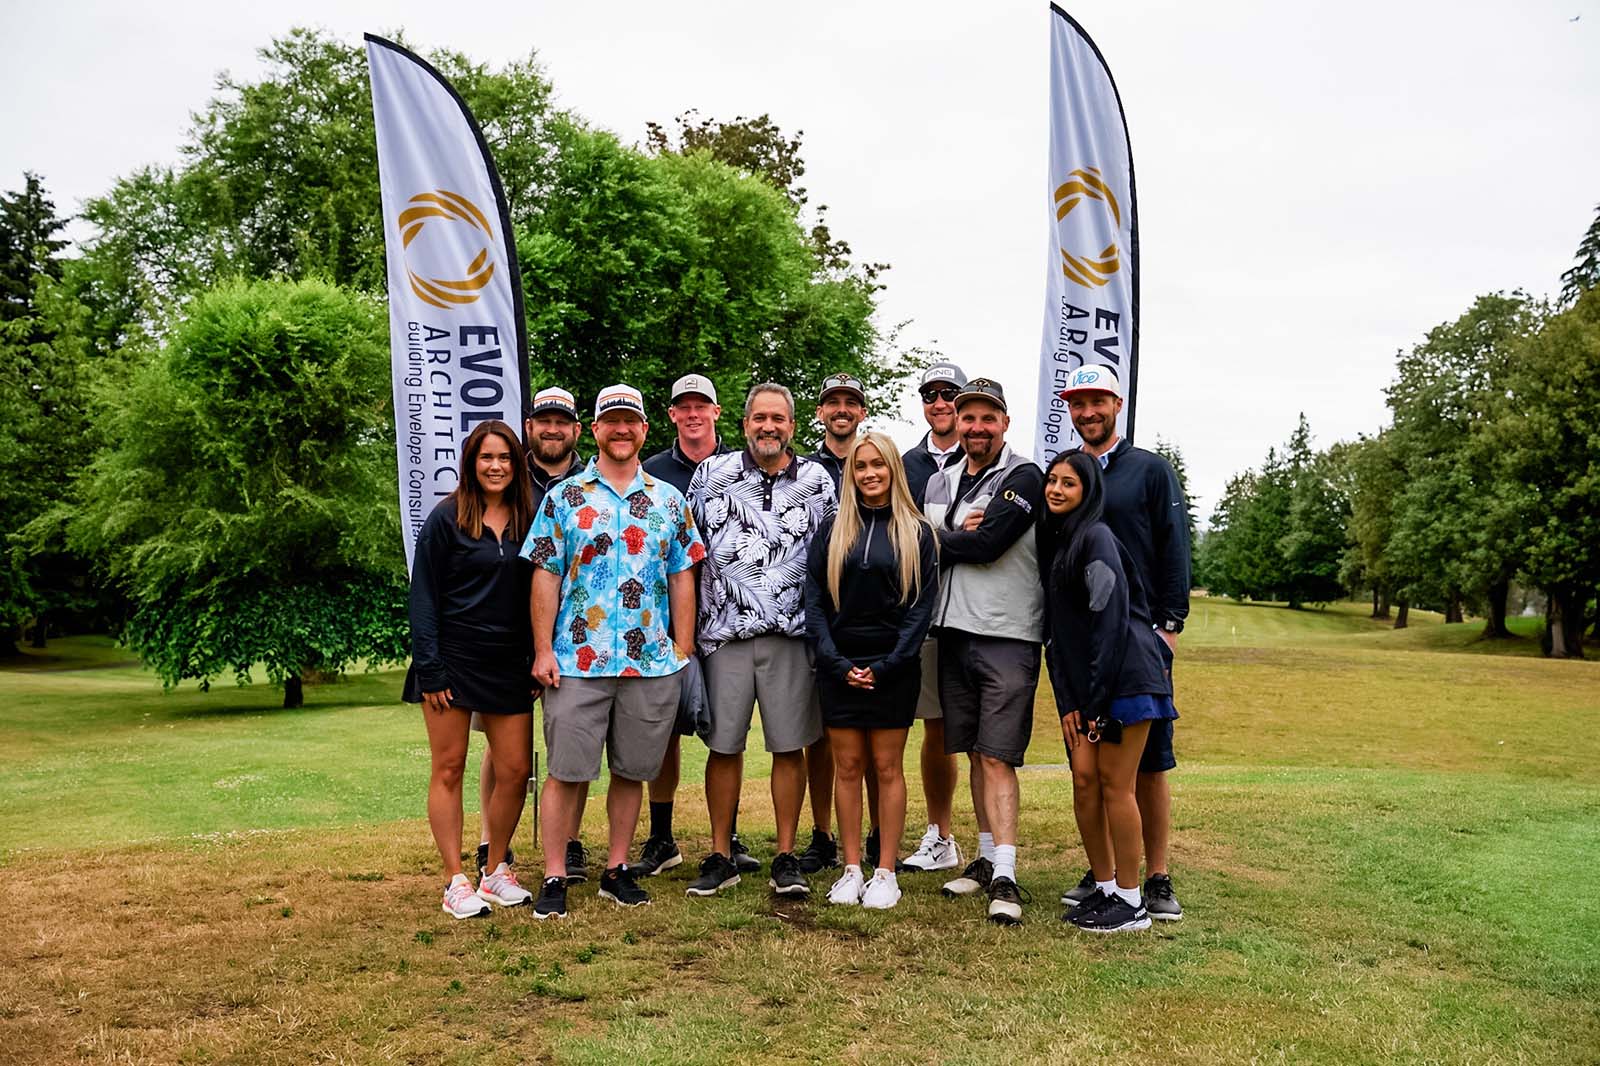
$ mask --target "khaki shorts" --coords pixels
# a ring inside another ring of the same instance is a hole
[[[759,704],[766,751],[770,753],[786,753],[801,750],[821,738],[823,730],[810,649],[802,638],[770,635],[728,642],[702,659],[713,725],[706,745],[716,754],[739,754],[745,750],[755,707]]]
[[[930,637],[925,642],[921,656],[921,672],[919,697],[914,716],[921,720],[939,720],[943,718],[943,711],[939,695],[939,685],[938,646],[935,638]]]
[[[657,776],[676,721],[682,680],[676,673],[663,677],[562,677],[558,688],[546,688],[543,697],[543,728],[550,778],[571,783],[597,780],[604,751],[613,777],[646,782]]]

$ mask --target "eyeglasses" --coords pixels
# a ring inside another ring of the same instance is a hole
[[[939,400],[953,403],[959,393],[959,389],[952,387],[942,387],[940,388],[928,388],[921,390],[920,396],[923,404],[931,404]]]

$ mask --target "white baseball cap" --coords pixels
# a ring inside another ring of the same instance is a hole
[[[679,377],[672,385],[669,403],[676,403],[678,399],[685,395],[694,394],[704,395],[712,404],[718,403],[717,395],[714,385],[707,377],[697,374],[690,374]]]
[[[1123,395],[1119,378],[1115,369],[1107,365],[1099,364],[1085,364],[1070,374],[1066,385],[1058,395],[1064,400],[1074,393],[1085,392],[1105,392],[1122,399]]]
[[[621,383],[601,389],[597,397],[595,408],[595,421],[600,420],[610,413],[626,411],[633,413],[642,419],[646,418],[642,395],[639,390]]]
[[[548,413],[559,413],[576,420],[578,416],[575,399],[569,391],[558,387],[548,387],[538,392],[534,397],[529,413],[529,418]]]

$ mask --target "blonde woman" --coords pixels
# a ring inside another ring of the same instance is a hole
[[[902,896],[894,872],[907,806],[902,756],[920,692],[920,656],[938,593],[937,538],[910,495],[900,454],[887,435],[869,431],[856,440],[846,455],[838,513],[820,526],[809,548],[805,614],[808,638],[814,649],[821,709],[835,760],[835,796],[846,869],[829,893],[829,902],[887,910]],[[862,777],[870,769],[877,781],[882,848],[869,881],[862,871]]]

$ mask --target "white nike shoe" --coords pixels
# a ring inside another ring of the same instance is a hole
[[[898,886],[896,876],[892,871],[878,867],[873,877],[867,884],[861,898],[862,908],[885,910],[893,908],[901,899],[902,893]]]
[[[847,865],[842,876],[835,881],[828,894],[828,903],[840,905],[856,905],[861,902],[865,881],[859,865]]]
[[[927,872],[958,868],[962,863],[959,848],[953,837],[941,837],[937,826],[930,824],[922,838],[916,851],[902,862],[902,866],[912,870]]]

